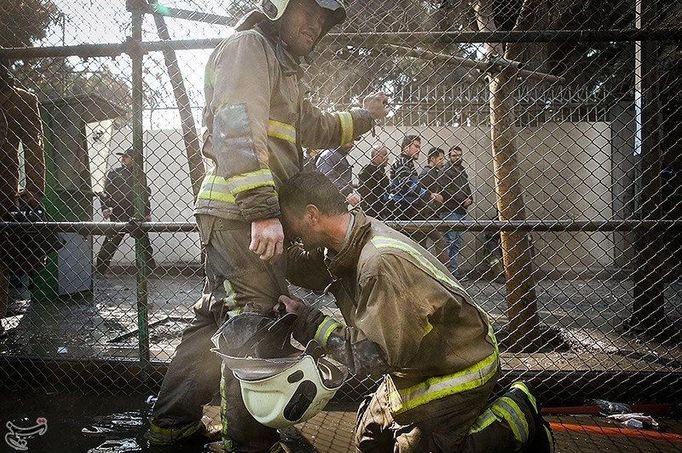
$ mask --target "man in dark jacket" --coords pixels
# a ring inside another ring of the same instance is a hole
[[[433,147],[429,151],[427,157],[427,164],[420,173],[419,180],[423,187],[433,193],[442,193],[441,182],[442,170],[445,163],[445,153],[443,149]],[[412,237],[420,242],[420,244],[438,258],[440,262],[447,266],[449,260],[446,251],[444,236],[440,231],[434,229]],[[434,201],[423,207],[420,213],[420,219],[429,220],[438,220],[443,205]]]
[[[355,192],[352,181],[353,175],[352,171],[353,167],[348,158],[348,155],[353,147],[353,142],[333,149],[327,149],[321,153],[316,162],[318,171],[322,173],[329,178],[332,182],[346,198],[346,200],[350,205],[355,206],[359,204],[360,200],[360,196]]]
[[[378,144],[373,147],[371,155],[371,161],[360,172],[358,176],[358,191],[362,199],[360,204],[369,216],[381,219],[386,219],[391,213],[388,205],[389,187],[389,181],[385,169],[388,163],[388,149],[382,144]]]
[[[449,152],[449,163],[445,166],[440,177],[440,185],[443,190],[443,207],[440,213],[441,220],[459,221],[465,219],[468,207],[472,205],[473,201],[471,189],[469,185],[467,173],[462,164],[462,149],[458,146],[453,146]],[[445,238],[448,243],[448,248],[449,262],[448,267],[452,274],[458,277],[458,257],[461,246],[462,238],[462,232],[452,230],[445,233]]]
[[[395,201],[397,209],[397,220],[413,220],[419,218],[419,212],[429,203],[442,203],[442,196],[435,192],[431,192],[421,184],[415,164],[421,152],[421,138],[417,135],[406,135],[401,144],[401,153],[391,167],[390,176],[391,199]]]
[[[10,213],[17,210],[18,202],[22,202],[33,208],[37,207],[42,199],[45,189],[45,173],[42,122],[40,117],[38,100],[35,95],[15,86],[14,80],[9,71],[9,61],[0,58],[0,174],[0,220],[10,220]],[[9,302],[9,269],[16,261],[16,257],[9,253],[9,244],[2,242],[9,241],[8,237],[0,232],[0,320],[5,316]],[[19,151],[20,143],[23,148],[25,177],[25,187],[20,191],[19,184]],[[0,338],[6,334],[0,322]]]
[[[445,161],[445,153],[443,149],[433,147],[429,151],[427,157],[427,165],[424,167],[419,175],[419,181],[423,187],[433,193],[439,193],[442,191],[440,178]],[[425,219],[429,220],[435,217],[440,209],[440,205],[433,203],[425,213]]]
[[[110,170],[106,176],[103,193],[101,199],[103,210],[103,216],[106,221],[117,222],[128,222],[135,218],[134,202],[135,198],[135,178],[133,168],[134,161],[131,148],[123,152],[115,153],[120,156],[121,166]],[[111,260],[116,252],[118,247],[125,236],[124,231],[107,236],[98,254],[96,268],[98,273],[104,274],[108,271]],[[145,185],[145,193],[143,194],[145,202],[145,221],[151,221],[150,194],[149,187]],[[148,249],[150,259],[149,266],[152,270],[157,266],[152,256],[152,251],[148,233],[142,241]]]

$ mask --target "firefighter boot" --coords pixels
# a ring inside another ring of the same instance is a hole
[[[152,446],[168,446],[177,444],[186,445],[195,445],[202,446],[206,443],[220,439],[220,434],[209,430],[201,421],[183,426],[171,428],[164,428],[157,425],[152,421],[149,431],[144,435]]]

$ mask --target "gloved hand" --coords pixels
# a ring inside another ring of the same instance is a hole
[[[292,313],[298,316],[294,324],[293,333],[294,338],[302,344],[307,344],[310,340],[314,339],[316,331],[320,324],[324,321],[325,317],[321,311],[313,307],[307,305],[299,298],[283,295],[279,296],[279,303],[283,304],[286,308],[287,313]]]

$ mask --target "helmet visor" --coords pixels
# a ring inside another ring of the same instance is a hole
[[[273,359],[243,358],[244,357],[231,357],[220,354],[222,358],[223,362],[227,368],[231,370],[238,379],[248,381],[255,381],[274,376],[283,372],[298,363],[301,359],[300,354],[296,356]]]
[[[319,6],[325,9],[333,11],[344,8],[342,3],[338,1],[334,0],[316,0]]]

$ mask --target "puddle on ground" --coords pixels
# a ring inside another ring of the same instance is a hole
[[[208,445],[177,445],[165,447],[150,447],[145,435],[149,426],[148,421],[155,396],[140,394],[122,394],[104,395],[82,394],[31,394],[24,392],[0,392],[0,452],[6,451],[4,438],[8,431],[7,424],[16,427],[15,431],[26,434],[15,439],[30,452],[71,453],[77,452],[100,453],[126,453],[130,452],[159,453],[178,453],[221,452],[220,443]],[[291,453],[312,453],[316,451],[297,430],[284,430],[281,435]]]
[[[88,453],[112,453],[135,452],[139,452],[143,451],[141,446],[137,443],[136,439],[125,438],[127,439],[112,440],[108,440],[96,447],[88,450]]]
[[[144,430],[145,426],[145,420],[148,415],[143,415],[139,412],[134,411],[104,416],[97,416],[93,417],[92,425],[84,427],[81,431],[82,434],[90,436],[118,434],[123,434],[128,435],[132,432]]]

